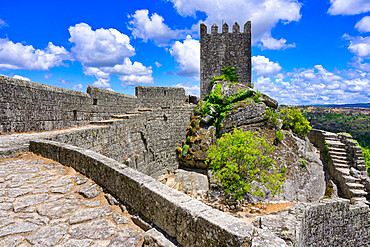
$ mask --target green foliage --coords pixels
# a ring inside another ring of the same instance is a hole
[[[282,131],[277,131],[276,134],[275,139],[280,142],[284,139],[284,135]]]
[[[304,135],[308,133],[312,128],[310,125],[309,121],[304,117],[299,109],[295,108],[284,108],[280,111],[279,115],[280,117],[283,121],[283,128],[286,129],[292,129],[293,132],[299,135]]]
[[[223,75],[224,77],[225,75],[226,80],[232,82],[239,82],[239,78],[235,66],[234,68],[230,62],[230,65],[228,67],[222,66],[224,67],[221,71]]]
[[[305,160],[302,159],[300,160],[301,164],[302,167],[306,167],[307,165]]]
[[[328,163],[330,159],[329,154],[329,150],[330,144],[328,144],[325,140],[324,145],[324,159],[326,163]]]
[[[208,157],[206,163],[215,173],[218,179],[224,187],[225,193],[230,194],[237,199],[241,199],[243,194],[248,193],[262,197],[264,194],[260,187],[252,183],[253,180],[263,184],[270,190],[273,195],[281,191],[285,174],[284,170],[276,171],[275,163],[268,155],[272,152],[274,148],[268,144],[264,138],[260,138],[257,132],[244,132],[235,128],[232,133],[225,133],[218,141],[217,145],[212,145],[208,151]]]
[[[269,107],[265,112],[264,117],[268,118],[267,119],[267,123],[272,126],[274,127],[278,126],[279,122],[279,118],[277,113],[275,112],[273,108]]]
[[[189,145],[184,145],[183,148],[182,156],[185,156],[187,153],[189,149]]]
[[[253,98],[256,103],[260,103],[263,101],[259,98],[262,97],[262,93],[257,90],[257,91]]]
[[[369,175],[370,175],[370,149],[368,148],[362,147],[361,150],[362,148],[362,153],[365,161],[366,169]]]
[[[221,80],[226,81],[230,81],[229,78],[228,78],[224,75],[220,75],[222,76],[216,76],[212,78],[210,82],[211,82],[212,86],[213,85],[215,81]]]

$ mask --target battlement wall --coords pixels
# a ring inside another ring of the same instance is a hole
[[[0,133],[8,133],[51,130],[83,125],[90,123],[90,121],[109,119],[112,115],[125,113],[127,111],[132,111],[142,107],[148,108],[167,107],[172,107],[184,104],[185,100],[185,90],[181,88],[138,87],[136,90],[137,96],[127,95],[107,90],[89,86],[86,93],[79,92],[46,85],[12,78],[4,76],[0,76]]]
[[[207,27],[204,23],[200,25],[200,41],[201,45],[200,74],[200,82],[201,98],[210,93],[212,86],[210,82],[212,77],[221,75],[220,69],[231,64],[237,69],[240,82],[251,87],[251,21],[245,23],[244,28],[244,32],[240,32],[240,27],[238,23],[235,23],[232,28],[232,32],[229,32],[229,26],[225,22],[222,27],[222,32],[218,33],[218,26],[214,23],[211,28],[211,33],[207,33]]]

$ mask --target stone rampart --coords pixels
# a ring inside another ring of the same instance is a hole
[[[178,164],[176,156],[175,149],[186,136],[186,129],[194,107],[175,107],[168,109],[158,109],[136,115],[130,115],[128,119],[116,120],[109,126],[105,128],[93,129],[88,129],[50,137],[47,139],[77,146],[94,151],[114,159],[150,176],[157,177],[165,173],[172,172],[178,168]]]
[[[348,200],[341,200],[335,201],[327,200],[323,200],[323,202],[310,205],[308,209],[305,210],[302,222],[300,245],[296,246],[370,246],[370,214],[369,207],[365,205],[361,206],[351,206]]]
[[[35,153],[44,157],[49,158],[67,166],[70,166],[89,177],[115,195],[123,202],[148,219],[183,246],[266,246],[266,242],[270,246],[286,246],[283,240],[268,232],[257,228],[227,214],[214,209],[178,191],[172,189],[158,182],[151,177],[145,175],[114,160],[94,152],[73,146],[52,141],[41,140],[43,141],[31,141],[30,150]]]
[[[37,131],[41,131],[58,129],[88,124],[91,121],[106,119],[110,118],[113,114],[121,114],[127,111],[132,111],[142,107],[149,108],[178,106],[185,103],[185,92],[183,88],[138,87],[135,92],[139,95],[133,96],[127,95],[89,86],[86,93],[79,92],[22,80],[11,78],[4,76],[0,76],[0,133],[7,133]]]

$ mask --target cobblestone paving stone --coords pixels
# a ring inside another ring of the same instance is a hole
[[[101,246],[141,246],[144,232],[132,222],[130,214],[125,209],[117,200],[93,182],[69,167],[65,167],[53,161],[39,157],[30,153],[26,153],[14,158],[0,160],[0,246],[35,246],[39,247],[50,246],[76,247]]]

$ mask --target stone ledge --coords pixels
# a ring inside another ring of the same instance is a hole
[[[94,152],[73,146],[52,141],[42,140],[35,140],[30,142],[30,151],[47,158],[52,159],[66,166],[70,166],[89,177],[99,184],[107,189],[114,194],[122,201],[127,204],[150,220],[169,235],[173,237],[183,246],[251,246],[254,241],[253,239],[257,231],[253,226],[227,214],[213,209],[198,201],[194,200],[188,196],[161,184],[150,177],[124,165],[114,160]],[[266,231],[263,235],[259,234],[258,243],[265,239],[269,240],[274,239],[284,247],[284,241],[273,234]]]

